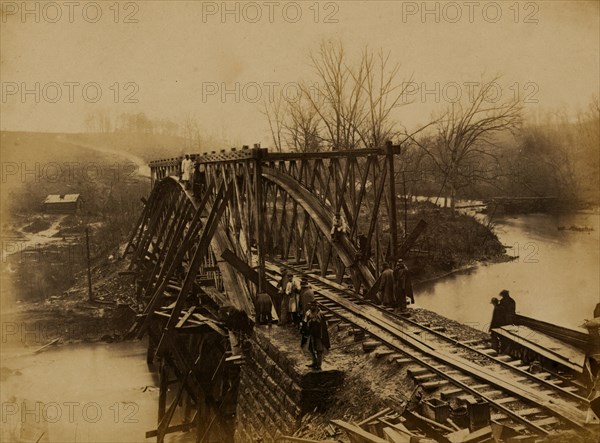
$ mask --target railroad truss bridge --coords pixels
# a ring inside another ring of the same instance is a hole
[[[306,414],[326,410],[337,389],[344,384],[344,373],[335,368],[333,355],[320,372],[305,368],[309,359],[285,340],[285,327],[254,325],[257,297],[265,293],[273,300],[275,321],[280,308],[276,285],[283,268],[308,279],[321,307],[326,313],[332,334],[342,330],[354,334],[374,356],[397,368],[398,373],[409,377],[426,404],[426,411],[412,408],[409,391],[404,404],[397,402],[360,424],[335,420],[330,429],[346,433],[351,441],[440,441],[528,441],[566,428],[587,433],[586,421],[589,408],[585,388],[559,370],[531,373],[524,362],[507,355],[498,355],[483,342],[462,342],[437,326],[400,316],[371,302],[383,264],[408,255],[426,226],[424,220],[407,227],[399,215],[402,204],[397,188],[400,148],[389,143],[383,148],[311,153],[279,153],[257,147],[195,155],[204,174],[201,185],[188,188],[179,180],[181,157],[150,162],[152,189],[125,251],[135,278],[140,312],[129,333],[139,337],[148,336],[148,364],[159,373],[158,426],[145,434],[162,442],[172,433],[187,432],[198,442],[231,441],[309,441],[292,437]],[[340,221],[343,229],[332,236],[334,218]],[[462,411],[463,424],[453,414]]]

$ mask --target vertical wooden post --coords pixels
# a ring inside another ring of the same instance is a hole
[[[386,150],[389,173],[390,208],[389,220],[390,224],[392,240],[391,249],[391,258],[389,260],[393,267],[396,260],[398,244],[397,219],[396,194],[395,187],[394,155],[394,148],[391,141],[386,141]]]
[[[262,161],[264,150],[260,148],[255,148],[254,151],[254,187],[255,185],[254,194],[255,224],[255,232],[257,244],[258,266],[258,272],[259,276],[257,293],[261,293],[265,291],[264,283],[265,275],[264,239],[265,220],[263,207],[262,182]]]
[[[403,238],[406,239],[408,232],[407,212],[408,210],[408,197],[406,187],[406,180],[405,173],[404,171],[402,172],[403,182],[404,206],[404,233]]]
[[[166,362],[163,357],[160,362],[159,379],[158,419],[159,425],[166,412],[166,406],[168,387],[168,371],[166,366]]]
[[[85,230],[86,238],[86,245],[87,267],[88,290],[88,297],[90,302],[93,301],[92,283],[91,270],[90,248],[89,241],[89,227],[86,226]]]

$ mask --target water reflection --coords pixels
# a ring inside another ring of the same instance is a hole
[[[600,216],[597,211],[567,215],[530,214],[514,217],[506,216],[495,221],[495,229],[502,243],[508,247],[507,254],[517,258],[510,262],[483,266],[451,276],[418,289],[418,305],[459,321],[468,323],[480,329],[486,329],[491,319],[492,307],[489,300],[503,289],[508,289],[517,303],[517,311],[521,314],[572,327],[580,325],[584,319],[591,317],[595,304],[600,301],[600,242],[599,238]],[[559,230],[559,227],[590,227],[594,231]]]

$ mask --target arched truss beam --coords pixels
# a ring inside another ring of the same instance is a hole
[[[271,168],[263,168],[262,173],[263,177],[283,189],[292,200],[298,204],[308,213],[312,220],[337,254],[345,267],[356,270],[363,283],[369,288],[374,284],[375,280],[373,274],[364,263],[354,260],[358,251],[348,238],[347,234],[341,234],[334,242],[330,234],[331,230],[331,224],[334,214],[333,209],[325,206],[306,188],[288,174],[283,173]]]

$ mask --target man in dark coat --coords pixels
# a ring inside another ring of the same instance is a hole
[[[499,293],[500,299],[494,297],[491,301],[494,306],[494,309],[490,326],[490,332],[492,332],[492,348],[499,352],[504,346],[499,335],[492,331],[493,329],[508,325],[514,324],[516,319],[516,305],[515,300],[511,298],[508,290],[503,290]]]
[[[393,271],[388,263],[384,263],[383,267],[383,271],[380,277],[380,285],[379,289],[381,293],[381,301],[384,306],[393,307],[395,306],[394,275]]]
[[[492,304],[494,304],[494,310],[489,330],[503,326],[514,324],[516,317],[516,304],[514,299],[510,295],[508,290],[502,290],[499,294],[501,299],[492,298]]]
[[[289,316],[289,296],[286,292],[288,285],[289,281],[291,280],[292,276],[286,268],[281,268],[281,278],[278,285],[278,289],[279,315],[279,325],[282,326],[286,325],[290,319]]]
[[[300,310],[303,320],[310,308],[311,304],[314,300],[314,292],[310,287],[307,280],[303,278],[301,281],[300,290]]]
[[[268,294],[263,292],[258,294],[257,298],[256,309],[257,310],[256,314],[257,323],[270,325],[272,322],[272,312],[271,314],[272,307],[272,303],[270,298]]]
[[[371,254],[370,247],[369,245],[367,236],[362,233],[359,233],[358,238],[359,251],[358,252],[358,259],[361,261],[366,263],[369,259]]]
[[[304,327],[308,336],[308,347],[312,355],[313,362],[308,367],[318,370],[321,369],[323,357],[323,353],[330,348],[330,341],[327,324],[326,320],[319,308],[315,300],[311,304],[304,320]]]
[[[400,309],[402,311],[406,310],[407,305],[406,298],[411,299],[411,303],[414,303],[414,297],[412,285],[408,269],[402,259],[398,259],[394,273],[397,301],[397,305]]]

